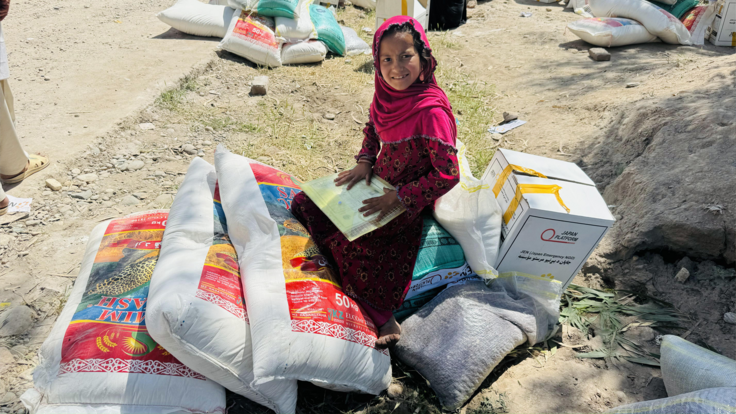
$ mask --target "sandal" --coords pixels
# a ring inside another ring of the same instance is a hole
[[[1,208],[0,209],[0,216],[5,215],[8,211],[9,205]]]
[[[28,167],[26,171],[15,176],[11,178],[2,179],[3,183],[10,184],[19,183],[33,174],[38,172],[47,167],[50,163],[50,158],[34,154],[30,154],[29,157],[29,162]]]

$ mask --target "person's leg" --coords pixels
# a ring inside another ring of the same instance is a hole
[[[380,310],[361,300],[358,300],[362,307],[378,328],[378,338],[376,342],[376,348],[383,349],[396,344],[400,338],[401,328],[390,310]]]
[[[8,81],[2,79],[0,82],[0,175],[10,177],[22,173],[28,164],[28,158],[22,148],[15,130],[15,120],[13,98]]]

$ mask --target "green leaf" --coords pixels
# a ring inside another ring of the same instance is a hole
[[[660,365],[659,361],[652,359],[644,357],[636,357],[626,356],[628,357],[624,357],[624,359],[630,362],[645,365],[651,366],[660,367]]]

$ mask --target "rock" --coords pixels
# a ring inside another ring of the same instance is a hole
[[[165,177],[166,175],[166,173],[162,171],[155,171],[153,175],[157,177]]]
[[[3,405],[17,401],[18,401],[18,398],[14,393],[10,392],[6,392],[0,399],[0,405]],[[44,80],[48,80],[47,78]]]
[[[145,165],[144,161],[140,160],[135,160],[128,163],[128,169],[132,171],[136,171],[142,169]]]
[[[2,316],[2,320],[0,322],[0,337],[4,337],[25,334],[33,325],[34,312],[29,307],[22,305],[23,306],[18,306],[8,311]]]
[[[625,393],[622,391],[618,390],[614,392],[614,394],[617,399],[619,403],[624,403],[627,401],[627,397]]]
[[[364,33],[369,34],[370,34],[374,31],[370,28],[368,27],[364,27],[361,29]]]
[[[68,195],[73,198],[85,200],[89,199],[93,194],[91,190],[87,190],[82,192],[76,193],[72,193]]]
[[[199,150],[197,154],[198,157],[203,157],[205,156],[205,152],[203,150]]]
[[[696,265],[689,257],[685,256],[681,260],[677,262],[676,267],[679,268],[684,268],[688,270],[693,275],[696,271]]]
[[[207,146],[213,145],[212,144],[212,142],[208,140],[206,140],[202,142],[202,145]]]
[[[6,387],[5,383],[1,380],[0,381],[0,395],[4,395],[6,391]]]
[[[268,88],[269,80],[268,76],[256,76],[252,82],[250,94],[256,96],[262,96],[267,94]]]
[[[210,126],[206,126],[205,129],[207,132],[214,133],[214,128],[213,128]]]
[[[329,120],[334,120],[336,116],[332,113],[326,113],[322,116],[326,119]]]
[[[197,152],[197,150],[195,146],[191,144],[185,144],[181,146],[181,150],[186,153],[190,155],[195,155]]]
[[[595,61],[609,61],[611,60],[611,56],[609,52],[605,49],[603,48],[592,48],[588,50],[589,56]]]
[[[387,390],[388,397],[394,399],[400,397],[403,393],[404,390],[402,384],[397,382],[392,382],[394,383],[391,383]]]
[[[76,179],[90,183],[95,182],[98,178],[97,174],[92,173],[88,173],[90,174],[82,174],[76,177]]]
[[[23,360],[28,352],[28,350],[25,346],[21,345],[16,345],[9,349],[11,353],[14,357],[19,358],[23,358]]]
[[[0,347],[0,374],[8,370],[15,362],[14,358],[11,352],[8,348],[4,347]]]
[[[170,207],[173,202],[174,197],[172,195],[168,194],[162,194],[157,197],[153,202],[154,207],[159,208],[166,208]]]
[[[5,234],[0,234],[0,248],[6,248],[14,238],[12,236]]]
[[[143,130],[153,130],[155,129],[155,125],[152,123],[142,123],[138,126]]]
[[[54,191],[60,191],[62,188],[62,184],[58,181],[54,179],[47,179],[45,182],[46,187],[47,187]]]
[[[147,198],[147,194],[140,192],[136,193],[131,194],[138,199],[141,200],[143,200]]]
[[[736,324],[736,313],[732,312],[728,312],[724,314],[723,318],[726,323],[732,324]]]
[[[130,206],[137,205],[140,201],[140,200],[132,195],[128,195],[121,199],[120,204],[124,205],[125,206]]]
[[[35,226],[39,224],[40,224],[40,220],[28,220],[25,222],[26,226]]]
[[[80,174],[81,172],[81,170],[76,168],[74,169],[72,169],[71,172],[72,176],[76,176]]]
[[[687,269],[683,267],[680,270],[675,277],[676,280],[681,283],[685,283],[686,280],[690,277],[690,273]]]
[[[509,122],[518,119],[518,115],[517,113],[505,112],[503,114],[504,122]]]
[[[632,88],[637,87],[641,84],[637,82],[630,82],[626,84],[626,88]]]

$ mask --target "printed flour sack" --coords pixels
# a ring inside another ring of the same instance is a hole
[[[647,29],[635,20],[620,18],[589,18],[568,23],[567,28],[573,33],[586,42],[595,45],[605,47],[612,47],[643,43],[656,41],[657,37],[649,32]]]
[[[157,414],[180,413],[225,413],[225,393],[223,388],[183,364],[152,339],[146,328],[146,312],[150,278],[156,265],[168,214],[164,209],[131,215],[99,224],[91,233],[80,271],[70,296],[51,332],[39,351],[39,363],[34,372],[34,388],[24,393],[21,399],[31,413],[136,413]]]
[[[327,52],[326,46],[320,41],[314,40],[316,41],[307,41],[284,45],[282,49],[282,64],[298,64],[315,63],[323,61],[325,59]]]
[[[243,57],[259,65],[271,67],[281,67],[281,47],[282,39],[276,37],[274,31],[275,27],[273,18],[252,14],[248,12],[236,10],[231,21],[226,35],[218,47],[222,49]]]
[[[657,36],[663,41],[667,43],[674,44],[691,45],[690,34],[683,24],[674,16],[661,8],[645,0],[590,0],[590,7],[593,14],[597,17],[620,17],[632,19],[639,22],[652,34]]]
[[[473,271],[483,278],[490,279],[495,278],[498,274],[494,268],[499,250],[502,226],[501,218],[502,213],[490,185],[473,177],[466,156],[466,146],[458,140],[456,144],[458,151],[458,157],[460,172],[460,182],[450,191],[438,199],[435,203],[434,217],[440,225],[458,241],[462,247],[467,261]]]
[[[180,0],[171,7],[161,12],[156,15],[161,21],[178,30],[184,33],[198,36],[213,37],[224,37],[234,14],[234,9],[225,6],[209,4],[204,4],[197,0]]]
[[[339,277],[319,251],[304,227],[289,212],[292,198],[300,191],[289,174],[228,152],[221,146],[216,150],[215,161],[222,203],[228,223],[228,232],[237,252],[242,275],[252,335],[254,370],[257,381],[276,378],[305,380],[326,388],[342,391],[357,391],[377,395],[389,386],[391,378],[391,364],[388,351],[376,349],[377,328],[357,303],[342,292]]]
[[[331,52],[342,56],[346,56],[346,44],[343,32],[334,15],[330,10],[320,5],[312,4],[309,8],[311,20],[317,33],[317,39],[323,41]]]
[[[229,389],[279,413],[294,413],[297,394],[297,381],[277,380],[254,386],[251,336],[235,250],[227,236],[227,223],[219,200],[215,168],[200,158],[194,158],[170,211],[158,263],[153,275],[148,300],[147,326],[152,337],[186,365]]]

